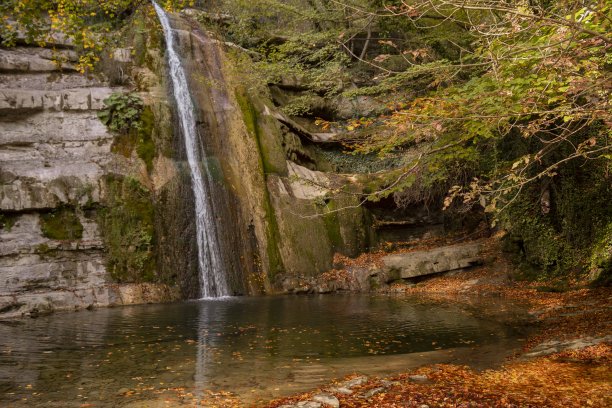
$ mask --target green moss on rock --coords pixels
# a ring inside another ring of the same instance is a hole
[[[149,191],[134,178],[107,177],[105,181],[107,189],[107,206],[99,212],[100,222],[102,233],[107,250],[107,267],[113,279],[119,282],[150,282],[156,280],[156,268],[153,247],[155,238],[154,229],[154,211],[153,200]]]
[[[153,137],[153,133],[156,123],[155,116],[150,106],[145,106],[141,98],[134,94],[123,94],[115,93],[105,100],[106,108],[97,114],[100,119],[115,135],[112,147],[113,152],[129,158],[135,149],[138,157],[144,161],[149,172],[153,170],[153,161],[156,155],[157,150]]]
[[[156,147],[152,137],[153,130],[155,125],[155,118],[153,112],[149,106],[146,106],[143,110],[140,117],[140,125],[136,132],[136,151],[139,157],[144,161],[149,172],[153,170],[153,160],[156,155]]]
[[[595,285],[609,286],[612,282],[612,222],[609,222],[597,241],[593,247],[590,258],[590,277]]]
[[[273,119],[258,114],[259,109],[243,87],[237,87],[235,91],[235,97],[243,116],[243,120],[249,132],[254,138],[257,144],[264,173],[268,174],[273,173],[283,175],[287,173],[286,166],[285,154],[280,143],[280,138],[275,138],[281,131],[277,129],[270,129],[273,125]]]
[[[567,169],[557,178],[548,181],[548,186],[536,185],[525,188],[522,196],[516,199],[501,217],[502,224],[509,232],[505,239],[504,250],[514,255],[522,270],[522,277],[531,280],[544,280],[552,278],[566,278],[574,274],[589,273],[594,278],[610,268],[610,252],[612,236],[607,230],[612,210],[609,201],[609,186],[605,176],[585,167],[576,166],[572,169]],[[550,195],[550,212],[544,213],[541,206],[542,191],[548,191]]]
[[[45,243],[44,243],[37,245],[35,248],[35,252],[40,255],[43,256],[50,254],[53,250]]]
[[[42,234],[48,238],[58,240],[74,240],[81,239],[83,234],[83,227],[74,209],[69,207],[62,207],[53,210],[49,213],[41,214],[40,218]]]
[[[17,215],[0,212],[0,230],[3,230],[7,232],[10,232],[16,221],[17,217]]]
[[[266,178],[266,174],[280,172],[284,171],[275,165],[267,152],[266,145],[259,139],[265,134],[259,126],[257,110],[251,101],[244,88],[238,87],[235,91],[235,97],[242,113],[244,123],[248,131],[255,139],[259,153],[259,157],[260,167],[263,171],[264,181]],[[267,271],[269,281],[273,281],[274,278],[285,270],[279,248],[279,228],[277,222],[267,189],[264,191],[264,200],[262,204],[265,210],[266,224],[266,252],[268,260]]]
[[[270,282],[271,281],[285,270],[280,252],[279,251],[279,242],[280,236],[277,221],[270,201],[268,192],[266,191],[263,205],[265,210],[267,223],[266,236],[266,251],[268,259],[268,266],[267,271]]]
[[[337,210],[337,206],[334,200],[330,200],[326,205],[327,211],[322,217],[329,240],[333,247],[333,250],[336,251],[340,250],[343,246],[344,242],[342,237],[339,219]]]

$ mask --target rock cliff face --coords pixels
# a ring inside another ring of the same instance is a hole
[[[388,241],[405,241],[444,234],[443,219],[437,211],[419,207],[405,213],[384,208],[367,208],[361,203],[369,175],[353,175],[321,170],[331,167],[318,158],[316,143],[326,141],[321,135],[308,130],[308,123],[286,116],[274,102],[283,91],[278,88],[268,96],[249,80],[249,60],[246,55],[227,46],[205,30],[197,20],[198,12],[192,11],[180,17],[174,16],[173,21],[182,58],[189,74],[190,90],[198,110],[200,138],[217,173],[217,190],[213,199],[225,226],[222,232],[226,250],[234,255],[236,268],[230,271],[235,288],[242,293],[263,292],[267,293],[300,291],[304,282],[312,282],[333,267],[334,254],[355,256]],[[365,283],[359,290],[368,290]]]
[[[0,317],[32,315],[57,310],[199,297],[193,196],[183,141],[170,107],[161,29],[153,16],[143,12],[123,34],[126,48],[115,51],[101,65],[102,76],[83,76],[74,70],[76,55],[68,41],[56,41],[55,50],[25,46],[0,50]],[[193,13],[172,18],[182,59],[189,75],[190,91],[197,109],[199,137],[207,153],[208,166],[213,172],[213,206],[222,226],[219,237],[228,258],[227,274],[234,294],[293,292],[330,269],[335,252],[352,257],[390,239],[407,240],[443,228],[435,215],[386,220],[387,210],[360,206],[363,178],[321,170],[331,167],[320,160],[315,144],[328,139],[308,130],[278,110],[279,89],[269,99],[264,92],[251,90],[242,54],[207,33]],[[96,115],[110,94],[135,91],[144,102],[141,132],[134,136],[111,134]],[[367,278],[358,290],[367,290]],[[390,226],[394,234],[382,234]],[[54,60],[60,54],[61,68]]]
[[[98,223],[98,210],[104,206],[106,190],[103,180],[108,174],[130,172],[135,168],[131,160],[111,152],[113,137],[97,117],[96,111],[103,107],[103,100],[118,89],[97,78],[89,78],[73,71],[74,54],[66,43],[54,45],[66,48],[60,51],[68,62],[62,64],[61,71],[53,59],[51,49],[32,47],[19,47],[0,51],[0,317],[42,313],[54,310],[163,300],[177,297],[171,288],[153,285],[117,285],[113,283],[105,266],[105,248]]]
[[[189,76],[191,94],[198,109],[200,138],[216,171],[217,180],[213,200],[217,214],[225,221],[220,239],[227,251],[235,257],[228,270],[234,290],[239,293],[272,293],[285,290],[287,281],[297,276],[314,276],[330,269],[334,252],[355,255],[366,248],[365,214],[355,197],[338,196],[332,192],[332,187],[346,184],[348,180],[339,175],[314,171],[294,161],[305,149],[295,131],[287,128],[279,118],[272,102],[246,88],[245,78],[248,74],[237,67],[240,56],[232,55],[223,44],[206,33],[196,21],[187,17],[173,19],[179,47]],[[355,208],[336,213],[335,208],[355,206]]]

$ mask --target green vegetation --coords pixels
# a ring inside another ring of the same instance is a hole
[[[136,150],[138,157],[142,159],[145,163],[149,172],[153,169],[153,160],[156,155],[156,146],[153,140],[152,135],[155,124],[155,118],[150,107],[145,107],[140,117],[140,125],[137,129],[136,136],[137,143]]]
[[[155,258],[153,250],[155,232],[154,227],[154,211],[151,193],[135,179],[127,177],[125,178],[107,177],[106,182],[108,202],[106,207],[99,209],[99,222],[108,252],[107,257],[107,265],[113,279],[119,282],[147,282],[155,280]]]
[[[81,239],[83,235],[83,228],[75,209],[71,207],[60,207],[47,213],[41,214],[40,219],[43,236],[51,239],[60,240],[74,240]]]
[[[561,275],[570,271],[578,271],[583,268],[587,271],[600,270],[610,272],[610,252],[605,253],[605,246],[610,247],[610,237],[605,235],[612,218],[612,208],[610,204],[609,182],[597,162],[593,163],[578,161],[559,170],[559,177],[548,178],[539,183],[534,183],[526,187],[520,196],[515,199],[499,216],[500,222],[509,232],[506,238],[508,248],[517,256],[517,260],[529,268],[535,266],[539,272],[537,278],[548,278]]]
[[[152,137],[153,128],[155,124],[155,119],[151,108],[145,105],[141,98],[137,95],[129,93],[125,94],[119,93],[114,93],[104,100],[105,108],[98,112],[99,119],[112,131],[116,134],[115,141],[113,145],[113,151],[127,157],[131,156],[133,150],[135,149],[138,156],[145,162],[148,171],[151,171],[153,166],[153,160],[156,155],[156,147]]]
[[[0,229],[6,231],[6,232],[10,232],[16,221],[17,216],[12,214],[5,213],[0,211]]]
[[[97,112],[98,117],[111,131],[119,133],[126,133],[133,129],[138,129],[141,127],[140,120],[144,105],[143,101],[138,95],[132,94],[114,93],[104,100],[105,108]]]
[[[46,243],[42,243],[42,244],[37,245],[35,249],[36,253],[43,256],[46,255],[50,254],[52,251],[52,249]]]
[[[323,204],[325,207],[324,214],[322,217],[324,225],[331,243],[336,251],[339,251],[342,247],[344,242],[342,237],[341,232],[340,220],[337,212],[333,212],[337,209],[337,204],[332,200],[328,198],[328,202]]]
[[[608,220],[606,227],[601,229],[601,231],[594,244],[589,259],[589,266],[591,274],[591,277],[595,284],[605,285],[609,286],[612,282],[612,222]]]
[[[516,2],[415,0],[404,2],[294,2],[225,0],[214,10],[228,17],[215,21],[220,34],[252,52],[254,71],[264,83],[283,90],[271,92],[274,100],[286,113],[311,119],[327,131],[342,133],[345,152],[323,151],[318,155],[338,169],[379,173],[367,183],[369,200],[376,201],[391,195],[399,206],[435,201],[457,216],[474,211],[486,212],[493,225],[508,230],[506,247],[513,250],[517,261],[537,279],[581,272],[610,276],[610,250],[609,220],[612,213],[610,169],[611,162],[609,92],[610,5],[605,2],[549,1]],[[357,108],[350,114],[339,105],[363,96],[375,97],[378,106],[361,113]]]
[[[235,97],[241,111],[244,123],[248,131],[254,138],[257,144],[260,155],[261,164],[265,174],[282,172],[277,159],[280,155],[275,150],[278,146],[273,143],[265,144],[265,129],[262,129],[260,121],[266,120],[260,117],[247,91],[241,87],[235,90]]]
[[[235,96],[241,110],[244,122],[248,131],[257,143],[259,155],[259,161],[263,172],[262,176],[266,179],[266,174],[270,172],[275,172],[276,169],[266,155],[267,150],[262,144],[260,138],[261,136],[259,122],[259,118],[246,90],[242,88],[235,89]],[[266,189],[263,204],[267,223],[266,238],[267,245],[266,250],[268,261],[267,270],[268,276],[270,281],[284,270],[281,256],[279,252],[279,229],[267,189]]]

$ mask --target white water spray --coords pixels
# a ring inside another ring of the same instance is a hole
[[[154,0],[153,5],[163,28],[167,49],[168,61],[174,96],[181,128],[183,134],[188,162],[191,174],[192,187],[195,199],[196,228],[201,290],[202,297],[218,297],[230,295],[223,266],[222,257],[218,240],[217,229],[214,219],[209,187],[210,177],[202,160],[204,153],[200,145],[196,129],[195,111],[189,90],[185,72],[175,47],[174,40],[174,33],[166,13]]]

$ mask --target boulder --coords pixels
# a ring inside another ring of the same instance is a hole
[[[384,391],[384,387],[376,387],[366,392],[363,396],[363,398],[368,399],[375,395],[380,393]]]
[[[346,381],[340,384],[340,387],[346,388],[350,388],[358,386],[365,384],[368,380],[368,377],[364,376],[359,376]]]
[[[455,270],[462,269],[481,264],[483,260],[481,253],[483,246],[482,242],[472,242],[463,244],[440,247],[428,250],[424,250],[398,254],[389,255],[382,258],[383,264],[383,272],[385,273],[387,282],[400,279],[407,279]]]

